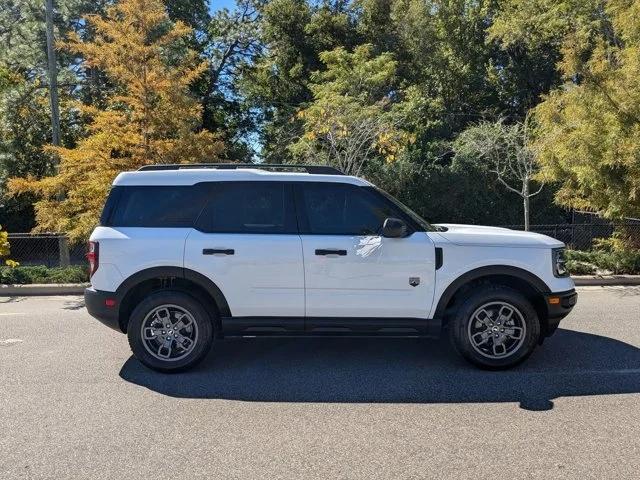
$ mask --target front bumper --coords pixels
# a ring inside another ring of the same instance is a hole
[[[545,303],[547,310],[547,323],[546,336],[548,336],[555,332],[561,320],[570,313],[577,302],[578,293],[574,289],[566,291],[550,293],[545,295]]]
[[[85,305],[89,314],[107,326],[122,333],[119,321],[119,304],[114,293],[87,288],[84,293]],[[109,306],[107,300],[115,300],[114,304]]]

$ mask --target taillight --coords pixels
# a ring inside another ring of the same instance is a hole
[[[89,277],[91,277],[97,270],[99,266],[99,242],[89,241],[88,244],[88,253],[85,255],[89,263]]]

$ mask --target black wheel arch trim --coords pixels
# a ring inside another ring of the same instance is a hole
[[[193,270],[185,268],[183,268],[184,274],[184,278],[197,284],[204,288],[214,300],[219,311],[220,316],[232,316],[227,300],[217,284],[204,275]]]
[[[220,289],[215,283],[205,276],[193,270],[181,267],[172,267],[165,266],[161,267],[152,267],[139,271],[125,279],[117,289],[115,293],[120,302],[131,290],[144,281],[156,278],[173,277],[188,280],[196,284],[205,290],[213,299],[218,309],[221,316],[231,316],[229,305],[224,295]]]
[[[547,294],[552,292],[544,281],[534,274],[521,268],[507,265],[493,265],[477,268],[466,272],[450,283],[444,291],[439,300],[434,314],[434,318],[441,318],[444,314],[447,305],[456,292],[464,285],[470,282],[484,277],[496,275],[503,275],[515,277],[526,282],[541,294]]]

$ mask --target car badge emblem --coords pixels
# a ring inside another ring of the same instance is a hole
[[[420,277],[410,277],[409,280],[409,284],[410,286],[415,287],[419,285],[420,283]]]

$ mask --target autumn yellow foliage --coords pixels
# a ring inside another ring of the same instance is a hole
[[[10,250],[8,239],[8,234],[7,232],[2,230],[2,226],[0,224],[0,258],[7,256],[9,254]]]
[[[8,233],[2,229],[2,225],[0,225],[0,265],[2,265],[1,259],[9,255],[10,251],[10,245],[8,239]],[[10,259],[5,259],[4,262],[5,265],[11,267],[18,267],[19,263]]]
[[[87,42],[76,36],[69,37],[58,47],[82,57],[85,66],[101,70],[115,87],[102,107],[77,105],[80,113],[90,119],[86,136],[73,148],[49,147],[51,154],[60,160],[56,176],[41,178],[13,178],[8,185],[12,193],[33,192],[39,194],[40,200],[35,204],[37,230],[67,232],[73,240],[86,238],[96,223],[112,181],[119,172],[157,163],[185,163],[216,160],[223,148],[222,142],[211,132],[198,129],[201,117],[201,104],[189,95],[189,87],[207,67],[187,45],[190,29],[181,22],[171,23],[161,0],[122,0],[107,9],[105,17],[89,16],[85,20],[95,32],[94,40]]]

